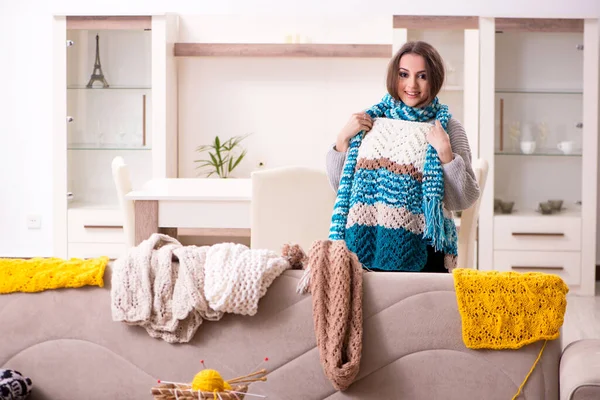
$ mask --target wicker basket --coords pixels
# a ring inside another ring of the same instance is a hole
[[[191,385],[183,384],[162,383],[152,388],[152,393],[154,400],[212,400],[215,398],[215,394],[211,392],[196,392],[191,389]],[[245,397],[242,393],[246,393],[248,389],[248,385],[240,385],[236,386],[232,386],[232,390],[241,393],[225,392],[219,392],[217,399],[228,400],[241,400]]]

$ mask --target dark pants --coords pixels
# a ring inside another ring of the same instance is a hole
[[[426,264],[421,272],[446,273],[450,272],[444,267],[444,252],[436,252],[433,247],[427,246],[428,255]]]

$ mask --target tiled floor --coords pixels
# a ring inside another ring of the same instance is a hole
[[[567,309],[563,326],[562,335],[562,339],[563,347],[574,341],[581,339],[594,338],[600,339],[600,284],[596,283],[596,297],[580,297],[567,294]]]

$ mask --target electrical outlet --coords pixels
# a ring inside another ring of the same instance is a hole
[[[40,229],[41,227],[41,215],[36,214],[32,214],[27,216],[27,225],[28,229]]]

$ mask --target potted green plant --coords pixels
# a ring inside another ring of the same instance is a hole
[[[221,178],[228,178],[233,170],[238,166],[245,156],[247,152],[245,149],[241,149],[241,142],[251,134],[239,136],[234,136],[227,140],[222,142],[217,135],[211,144],[198,146],[195,150],[199,153],[208,152],[208,158],[196,160],[193,161],[200,164],[195,169],[204,169],[197,175],[204,174],[207,178],[215,174]]]

